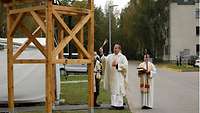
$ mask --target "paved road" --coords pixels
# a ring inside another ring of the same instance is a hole
[[[139,64],[135,62],[130,62],[129,65],[129,87],[127,91],[128,92],[127,94],[129,102],[129,106],[132,112],[135,113],[199,113],[198,110],[199,106],[198,101],[198,90],[199,92],[198,83],[199,79],[198,77],[198,73],[196,72],[176,72],[164,69],[157,69],[157,75],[155,76],[154,93],[154,109],[150,110],[141,110],[140,100],[139,83],[139,79],[138,81],[136,66]]]

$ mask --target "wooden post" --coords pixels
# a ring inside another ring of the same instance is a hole
[[[94,65],[94,59],[93,61],[94,57],[94,1],[92,0],[88,0],[88,7],[91,11],[91,17],[88,23],[88,47],[87,45],[88,51],[91,56],[92,63],[90,64],[88,64],[88,95],[89,93],[88,105],[90,113],[93,113],[94,111],[94,107],[93,109],[94,105],[94,81],[93,83],[94,79],[93,73]]]
[[[51,82],[52,88],[51,86],[52,90],[51,88],[52,92],[51,90],[52,96],[52,103],[54,104],[55,103],[55,99],[56,95],[55,96],[56,84],[56,79],[55,81],[56,73],[56,64],[54,63],[52,63],[52,75]],[[54,30],[55,24],[55,20],[52,16],[52,29],[53,29],[51,34],[53,34],[53,38],[52,42],[53,40],[53,45],[51,53],[52,53],[53,49],[55,46],[54,40],[55,42],[54,37],[55,39],[54,35],[54,32],[55,28]]]
[[[52,14],[52,0],[47,0],[47,4],[46,19],[47,20],[46,27],[47,25],[46,40],[47,55],[46,70],[46,113],[52,113],[52,87],[51,83],[53,71],[52,58],[53,60],[52,56],[53,44],[53,27],[52,23],[53,25]]]
[[[13,36],[10,32],[10,29],[13,23],[13,20],[10,14],[8,13],[10,9],[9,5],[7,8],[7,75],[8,83],[7,81],[8,85],[8,104],[9,112],[13,113],[14,111],[14,87],[13,72]]]

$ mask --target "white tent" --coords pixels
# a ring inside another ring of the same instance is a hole
[[[14,96],[15,102],[21,103],[34,102],[44,102],[45,100],[45,64],[14,64]],[[7,86],[7,54],[6,50],[2,50],[1,52],[0,50],[0,103],[4,103],[8,101]],[[19,57],[24,59],[27,58],[33,58],[42,59],[44,58],[42,54],[35,48],[29,48],[25,50],[21,56]],[[58,66],[57,65],[56,72],[56,99],[59,100],[60,98],[60,74]]]

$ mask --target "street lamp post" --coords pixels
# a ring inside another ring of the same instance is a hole
[[[119,6],[117,5],[109,5],[109,54],[111,54],[112,53],[111,48],[111,44],[112,46],[111,41],[111,35],[112,37],[111,30],[111,24],[112,26],[111,21],[111,8],[116,7],[114,6]]]

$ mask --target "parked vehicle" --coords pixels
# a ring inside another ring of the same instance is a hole
[[[191,65],[195,67],[196,60],[198,59],[198,56],[190,56],[188,60],[188,65]]]
[[[195,62],[195,66],[198,67],[200,67],[200,58],[198,58]]]

